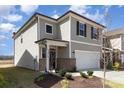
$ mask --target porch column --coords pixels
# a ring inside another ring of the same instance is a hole
[[[46,69],[48,73],[49,70],[49,45],[47,43],[46,50]]]

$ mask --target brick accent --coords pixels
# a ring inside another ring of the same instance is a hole
[[[73,70],[76,66],[76,59],[72,58],[57,58],[57,70],[63,69],[68,70]]]
[[[72,58],[74,59],[68,58],[57,58],[57,68],[55,69],[59,70],[64,69],[69,71],[73,70],[76,66],[76,59]],[[46,65],[46,59],[40,59],[39,62],[39,70],[41,71],[45,71]]]
[[[46,59],[45,58],[43,59],[39,59],[39,70],[41,71],[45,71],[46,65]]]

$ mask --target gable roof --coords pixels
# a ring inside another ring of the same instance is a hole
[[[124,28],[119,28],[117,29],[112,30],[108,32],[106,32],[103,34],[106,36],[111,36],[124,34]]]
[[[32,19],[37,17],[37,15],[44,17],[57,22],[59,20],[70,13],[74,14],[80,17],[92,22],[96,24],[105,28],[105,26],[101,24],[90,19],[79,14],[75,12],[70,10],[70,11],[67,12],[63,14],[63,15],[56,19],[43,14],[36,12],[31,16],[27,22],[25,22],[25,23],[17,32],[13,34],[13,39],[15,36],[16,35],[26,26],[24,25],[27,25]]]

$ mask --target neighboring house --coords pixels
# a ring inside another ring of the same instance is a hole
[[[102,39],[101,37],[102,31],[105,27],[102,25],[85,17],[78,14],[72,11],[69,11],[57,19],[54,19],[50,17],[37,13],[36,13],[25,23],[23,27],[20,28],[18,32],[14,33],[14,62],[16,66],[19,66],[36,70],[47,70],[47,71],[55,69],[61,69],[72,70],[76,68],[77,70],[93,68],[100,68],[100,59],[102,43]]]
[[[122,67],[123,65],[124,67],[124,28],[120,28],[122,29],[117,29],[107,32],[106,31],[103,35],[105,36],[104,41],[105,39],[105,43],[103,44],[107,44],[104,46],[109,49],[107,50],[110,50],[112,54],[113,58],[113,63],[117,61],[118,62],[119,61]]]

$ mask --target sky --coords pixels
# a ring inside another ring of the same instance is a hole
[[[105,6],[101,5],[97,6],[99,5],[94,6],[90,5],[70,5],[25,5],[27,6],[19,5],[1,5],[0,8],[0,55],[13,55],[14,51],[13,51],[14,49],[12,35],[13,32],[17,32],[20,27],[36,12],[38,12],[51,17],[55,18],[55,19],[59,17],[66,12],[70,10],[74,11],[97,22],[104,25],[108,25],[107,26],[109,30],[120,28],[124,28],[124,8],[122,5],[116,6],[107,5]],[[106,18],[105,16],[106,14]]]

